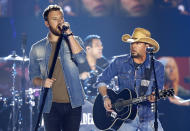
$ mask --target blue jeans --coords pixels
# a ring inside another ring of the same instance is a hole
[[[145,122],[141,122],[140,123],[139,118],[137,115],[135,119],[131,121],[127,121],[127,122],[122,124],[122,126],[117,130],[120,131],[155,131],[154,126],[154,120],[147,121]],[[163,129],[159,120],[158,121],[158,131],[163,131]]]
[[[117,131],[155,131],[154,126],[154,120],[149,121],[145,122],[141,122],[140,123],[139,118],[137,115],[136,118],[134,120],[130,121],[124,122],[122,125]],[[158,131],[163,131],[163,129],[159,120],[158,121]],[[117,130],[111,129],[108,131],[115,131]]]
[[[81,117],[81,113],[82,109],[81,107],[73,108],[72,108],[70,103],[54,103],[53,101],[52,106],[50,112],[51,113],[44,113],[43,115],[44,119],[45,129],[47,131],[78,131],[80,126]]]

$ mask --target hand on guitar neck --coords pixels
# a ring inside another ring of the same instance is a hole
[[[155,92],[153,92],[149,97],[148,95],[148,100],[151,102],[155,102]]]

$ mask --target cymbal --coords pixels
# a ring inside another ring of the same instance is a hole
[[[27,90],[25,90],[26,95],[27,94],[30,94],[41,91],[41,89],[37,88],[36,89],[30,88]]]
[[[13,56],[14,55],[10,55],[6,57],[4,57],[4,60],[17,61],[29,61],[29,58],[25,56],[26,57],[21,57],[17,55]]]
[[[3,61],[1,62],[6,61],[26,61],[24,62],[29,61],[29,58],[25,56],[26,57],[21,57],[16,54],[12,54],[10,55],[9,55],[5,57],[0,57],[0,62]]]

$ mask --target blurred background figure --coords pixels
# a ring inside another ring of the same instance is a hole
[[[85,91],[86,97],[87,95],[87,100],[93,102],[97,94],[97,88],[95,88],[96,79],[97,77],[108,65],[109,64],[105,57],[103,55],[103,45],[101,39],[101,37],[97,35],[88,35],[84,40],[84,45],[82,45],[86,52],[86,60],[84,64],[80,64],[79,67],[80,78],[82,81],[83,86]]]
[[[176,6],[167,6],[166,7],[167,3],[161,0],[160,1],[156,0],[118,0],[117,6],[118,11],[118,15],[126,17],[132,17],[136,18],[150,16],[156,16],[154,15],[161,17],[158,15],[166,15],[171,13],[175,13],[175,14],[179,13]]]
[[[78,16],[82,16],[95,17],[110,16],[113,15],[115,3],[115,0],[75,0],[76,10]]]
[[[117,8],[121,9],[121,11],[122,15],[132,17],[140,17],[148,15],[152,9],[154,5],[154,0],[118,0],[119,4],[119,7]]]
[[[163,127],[165,131],[177,131],[183,129],[183,131],[189,131],[190,125],[189,127],[188,121],[190,120],[189,115],[190,104],[189,100],[190,96],[190,91],[181,86],[180,84],[179,77],[180,79],[179,69],[175,59],[173,58],[175,57],[162,57],[158,59],[164,64],[165,68],[165,82],[164,87],[165,89],[172,88],[173,88],[175,92],[175,96],[174,97],[170,97],[164,101],[161,101],[159,102],[160,118],[162,122]]]
[[[188,0],[35,0],[35,5],[34,10],[35,8],[35,14],[40,14],[41,10],[42,9],[49,4],[56,4],[62,7],[65,13],[66,14],[70,16],[81,16],[96,17],[107,16],[111,16],[116,13],[116,7],[117,9],[119,14],[121,15],[136,17],[145,16],[151,13],[152,9],[154,9],[156,6],[160,8],[161,7],[171,8],[177,10],[183,14],[188,15],[189,15],[190,11],[190,1]],[[6,0],[1,0],[4,1],[8,1]]]
[[[43,8],[44,5],[51,4],[56,4],[62,7],[65,14],[69,16],[79,16],[98,17],[107,16],[111,16],[114,10],[115,2],[115,0],[63,0],[53,0],[43,1],[37,0],[41,8]]]
[[[190,91],[186,89],[179,84],[179,77],[180,77],[179,75],[178,66],[174,58],[172,57],[162,57],[159,59],[165,66],[165,81],[164,88],[166,89],[173,88],[175,92],[175,95],[185,99],[188,98],[190,98]],[[172,102],[176,102],[174,101],[175,97],[173,99],[171,96],[169,100]],[[186,104],[190,104],[188,103],[190,102],[186,103]],[[178,104],[180,104],[179,102]]]
[[[64,12],[64,15],[75,16],[75,14],[72,10],[72,6],[71,8],[73,1],[71,0],[35,0],[35,11],[34,9],[35,13],[35,16],[37,16],[41,17],[42,12],[44,8],[50,4],[55,4],[61,6]]]

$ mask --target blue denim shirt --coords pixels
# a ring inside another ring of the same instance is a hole
[[[83,50],[77,54],[72,54],[68,44],[63,38],[61,45],[59,53],[60,58],[62,67],[62,71],[64,72],[64,76],[70,100],[72,107],[73,108],[81,106],[84,102],[84,92],[79,79],[79,73],[77,65],[79,63],[84,63],[85,61],[85,55]],[[48,76],[48,66],[49,58],[51,54],[51,45],[48,39],[48,37],[45,38],[32,45],[29,57],[30,57],[29,68],[29,75],[31,80],[36,77],[41,77],[39,78],[46,79]],[[52,102],[52,89],[50,88],[47,95],[43,112],[45,113],[49,113],[51,108]],[[42,99],[44,92],[43,87],[41,92],[40,99],[40,104],[38,105],[41,105]],[[82,41],[79,37],[75,36],[75,38],[80,44]]]
[[[145,68],[149,68],[150,70],[150,57],[147,53],[147,56],[145,62],[139,66],[139,68],[135,70],[135,68],[133,60],[130,55],[125,55],[117,57],[115,59],[109,66],[99,77],[97,82],[97,86],[98,88],[101,86],[107,86],[112,78],[115,76],[118,76],[119,91],[120,91],[125,88],[127,88],[133,90],[137,93],[137,96],[139,96],[139,94],[138,92],[141,85],[142,80],[146,79],[144,74]],[[154,112],[151,111],[151,103],[149,102],[145,102],[143,103],[138,105],[138,112],[139,120],[142,121],[146,121],[154,119]],[[159,90],[163,88],[164,82],[164,67],[159,61],[155,60],[155,68],[157,81]],[[150,95],[154,90],[154,84],[155,86],[154,74],[152,70],[151,75],[150,82],[147,86],[148,88],[145,94],[146,95]],[[134,86],[135,84],[135,88]]]

